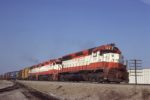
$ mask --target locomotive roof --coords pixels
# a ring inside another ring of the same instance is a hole
[[[114,45],[116,44],[106,44],[108,45],[104,45],[92,48],[85,50],[80,51],[75,53],[72,53],[62,57],[62,60],[66,60],[70,59],[84,56],[89,55],[93,52],[100,51],[104,51],[102,52],[107,51],[111,51],[115,53],[121,53],[121,51]]]
[[[43,62],[36,65],[31,66],[30,68],[34,68],[43,66],[49,64],[55,63],[60,61],[60,57],[59,59],[53,59],[46,61]]]

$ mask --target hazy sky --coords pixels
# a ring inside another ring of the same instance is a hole
[[[150,0],[0,0],[0,73],[11,71],[18,70],[22,68],[30,66],[49,59],[54,58],[60,57],[66,54],[85,49],[109,43],[115,43],[120,48],[126,59],[132,59],[134,58],[143,60],[143,67],[150,67],[150,17]]]

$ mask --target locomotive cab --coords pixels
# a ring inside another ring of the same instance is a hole
[[[92,62],[90,63],[97,63],[97,65],[99,68],[100,70],[102,67],[103,71],[103,75],[102,73],[99,74],[102,74],[103,78],[102,76],[103,81],[114,82],[122,82],[127,80],[127,73],[128,75],[126,68],[126,66],[124,64],[124,58],[120,50],[116,47],[115,46],[114,44],[108,44],[110,45],[106,45],[99,48],[95,48],[95,50],[93,50],[92,55]]]

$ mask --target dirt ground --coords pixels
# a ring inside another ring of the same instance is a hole
[[[29,100],[22,94],[23,93],[19,91],[21,90],[16,90],[12,91],[3,93],[0,94],[0,100]]]
[[[29,100],[22,94],[21,89],[13,89],[15,90],[5,92],[1,92],[0,90],[0,93],[0,100]],[[1,90],[2,89],[13,86],[15,84],[13,82],[4,80],[0,80],[0,89]]]
[[[58,98],[62,100],[150,100],[150,86],[143,85],[136,85],[138,86],[131,85],[107,84],[88,83],[82,83],[64,82],[52,82],[28,81],[19,81],[19,82],[24,84],[37,90],[48,94]]]

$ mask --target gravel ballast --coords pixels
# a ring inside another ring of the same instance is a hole
[[[56,82],[38,81],[17,81],[25,85],[37,90],[53,96],[58,98],[62,100],[150,100],[150,86],[146,85],[136,85],[138,86],[132,85],[128,85],[110,84],[105,84],[87,83],[82,83],[64,82]]]

